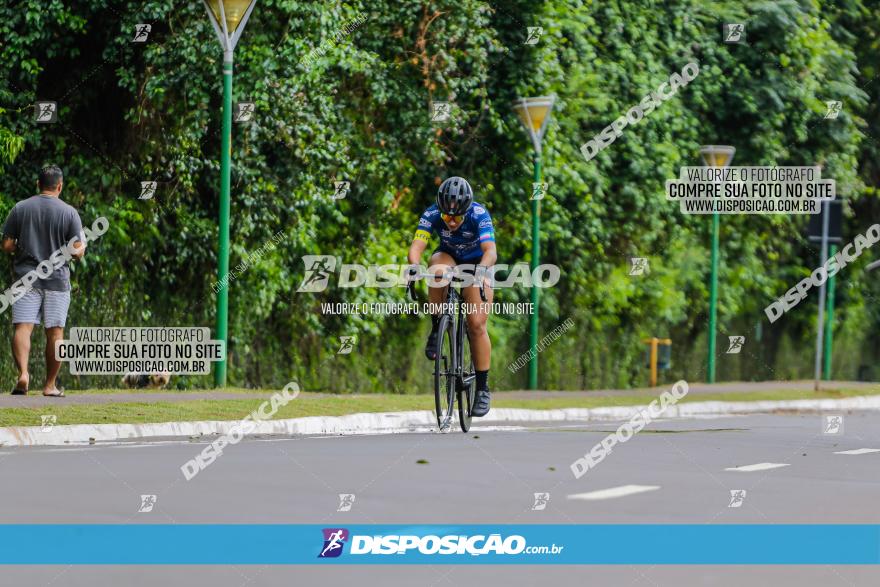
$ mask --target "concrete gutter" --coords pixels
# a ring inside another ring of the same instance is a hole
[[[106,441],[158,438],[185,438],[228,434],[240,421],[199,421],[140,424],[123,424],[67,425],[0,428],[0,447],[84,444]],[[384,413],[362,413],[336,417],[324,416],[255,422],[251,435],[281,435],[288,436],[401,433],[437,427],[433,411],[419,411]],[[778,401],[710,402],[692,402],[669,406],[662,419],[738,415],[784,411],[797,413],[838,412],[857,410],[880,410],[880,395],[838,399],[813,399]],[[648,406],[644,406],[571,408],[548,410],[494,408],[487,417],[475,421],[474,431],[479,431],[481,424],[548,422],[624,421]]]

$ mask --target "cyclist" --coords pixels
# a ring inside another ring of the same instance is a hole
[[[490,395],[488,377],[490,367],[491,345],[487,330],[488,310],[493,299],[492,288],[485,274],[496,262],[497,256],[492,219],[485,207],[474,201],[473,190],[463,177],[449,177],[440,185],[435,203],[422,213],[408,255],[410,265],[419,265],[432,233],[439,234],[440,243],[430,257],[429,272],[440,276],[451,267],[462,264],[474,265],[474,285],[462,288],[462,296],[468,307],[467,324],[475,370],[476,396],[472,412],[475,417],[486,416],[490,407]],[[426,345],[426,357],[435,360],[437,333],[440,317],[437,313],[432,318],[432,329]],[[446,287],[429,287],[429,300],[435,309],[446,300]],[[479,292],[479,283],[484,285],[486,304],[482,302]]]

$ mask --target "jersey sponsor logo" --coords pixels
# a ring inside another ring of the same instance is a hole
[[[479,228],[490,227],[492,226],[492,220],[488,218],[483,220],[479,223]]]
[[[416,231],[414,238],[424,242],[428,242],[430,238],[430,232],[420,229]]]
[[[424,216],[429,217],[431,217],[439,215],[439,209],[428,209],[424,214]]]
[[[446,238],[450,238],[452,235],[451,231],[447,230],[441,230],[441,236]]]
[[[419,221],[419,226],[427,228],[429,228],[432,226],[432,222],[426,218],[421,218]]]
[[[480,215],[484,214],[486,213],[486,209],[481,206],[475,205],[474,204],[473,210],[475,214]]]
[[[473,238],[474,234],[473,232],[463,231],[461,235],[465,238]]]

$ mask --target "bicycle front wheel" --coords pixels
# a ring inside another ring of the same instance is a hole
[[[452,321],[450,315],[443,315],[438,326],[434,376],[435,405],[438,425],[441,431],[448,429],[451,423],[454,401],[455,382],[453,344],[453,334]]]
[[[464,334],[462,342],[461,359],[462,372],[458,384],[457,392],[459,419],[460,427],[463,432],[468,432],[470,428],[472,420],[471,414],[473,406],[475,391],[475,374],[470,345],[470,341],[466,324],[463,330]]]

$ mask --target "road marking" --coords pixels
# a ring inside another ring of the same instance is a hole
[[[616,498],[655,490],[660,489],[660,486],[634,485],[624,485],[607,489],[584,493],[569,495],[566,497],[569,499],[594,500],[598,500]]]
[[[772,463],[767,462],[763,463],[759,463],[751,465],[727,468],[724,470],[729,471],[751,472],[766,470],[788,466],[790,464],[780,463]]]
[[[835,452],[834,454],[853,455],[858,455],[871,453],[880,452],[880,449],[870,448],[862,448],[858,449]]]

